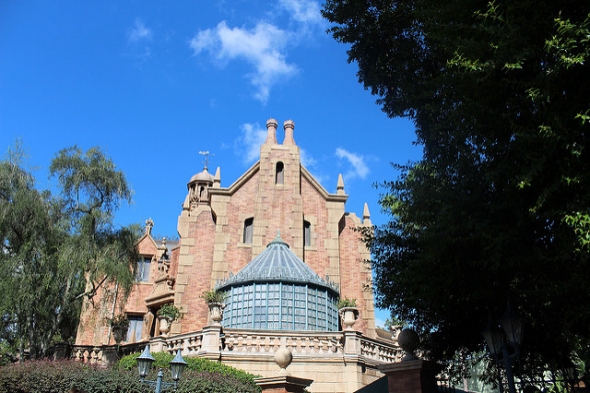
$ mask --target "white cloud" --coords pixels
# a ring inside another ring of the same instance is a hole
[[[337,148],[335,153],[337,157],[341,159],[345,159],[352,167],[349,171],[344,174],[344,178],[349,179],[358,177],[363,179],[367,176],[369,172],[369,167],[365,164],[365,160],[363,156],[352,153],[342,148]]]
[[[246,60],[255,70],[249,75],[250,81],[258,90],[253,96],[263,103],[267,102],[271,88],[278,80],[292,76],[298,71],[294,65],[287,63],[285,59],[284,48],[288,40],[288,33],[271,24],[260,22],[252,29],[234,27],[229,29],[225,21],[218,23],[217,28],[199,31],[189,43],[194,52],[195,56],[206,50],[211,56],[223,62],[236,59]]]
[[[301,164],[303,164],[307,169],[314,167],[317,163],[317,162],[307,151],[302,148],[300,148],[300,156]]]
[[[150,40],[152,37],[152,30],[146,27],[141,20],[137,19],[135,21],[134,27],[128,29],[127,34],[128,41],[132,44],[141,40]]]
[[[320,6],[318,2],[306,0],[280,0],[279,5],[292,15],[292,17],[298,22],[308,24],[322,25],[324,22],[320,12]]]
[[[257,160],[260,155],[260,146],[265,142],[267,135],[267,130],[263,128],[257,123],[253,124],[246,123],[241,126],[243,132],[242,136],[235,141],[234,146],[237,155],[241,156],[244,163],[251,163]]]

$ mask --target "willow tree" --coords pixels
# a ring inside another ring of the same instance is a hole
[[[590,5],[587,1],[521,0],[512,1],[460,0],[445,2],[434,0],[327,0],[322,13],[333,24],[330,30],[336,40],[349,44],[349,61],[358,63],[358,80],[376,96],[386,115],[412,118],[424,155],[420,161],[399,167],[403,173],[398,179],[385,182],[381,205],[391,220],[369,236],[376,276],[377,303],[421,331],[431,356],[439,360],[450,360],[458,351],[476,353],[483,349],[480,333],[490,314],[499,319],[509,297],[527,321],[523,353],[528,357],[522,366],[561,367],[577,356],[587,356],[590,342],[590,258],[590,145]]]
[[[100,287],[116,283],[126,291],[132,286],[137,232],[134,226],[117,229],[113,227],[113,214],[123,201],[130,201],[131,192],[121,171],[117,170],[111,160],[95,147],[84,153],[76,147],[60,151],[51,164],[51,173],[57,177],[62,190],[61,196],[57,197],[36,188],[33,175],[23,167],[21,150],[9,151],[8,158],[0,162],[0,234],[1,244],[0,261],[3,271],[0,277],[0,309],[2,320],[0,336],[4,343],[19,351],[22,360],[26,348],[32,358],[42,357],[49,346],[57,340],[71,340],[75,334],[83,298],[92,298]]]

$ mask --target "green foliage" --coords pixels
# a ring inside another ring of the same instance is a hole
[[[55,197],[48,191],[41,191],[36,188],[34,176],[23,166],[24,154],[18,144],[0,164],[0,260],[4,273],[0,278],[0,338],[14,354],[19,353],[22,358],[27,348],[32,358],[42,357],[49,346],[56,341],[72,341],[75,334],[83,298],[92,298],[98,288],[109,283],[119,282],[124,289],[130,288],[134,277],[131,261],[135,261],[135,243],[139,235],[135,226],[114,230],[112,223],[114,211],[122,199],[127,200],[130,194],[121,172],[116,170],[113,163],[98,149],[91,149],[83,157],[80,149],[72,148],[61,151],[51,164],[51,172],[59,177],[59,181],[63,188],[62,197]]]
[[[417,329],[431,358],[441,361],[452,361],[456,353],[479,353],[484,349],[480,333],[490,313],[499,319],[509,296],[527,321],[521,371],[525,376],[538,377],[548,365],[557,369],[590,345],[590,289],[586,284],[590,279],[590,192],[590,121],[590,62],[590,4],[586,1],[555,2],[551,0],[485,1],[384,0],[327,0],[322,13],[333,25],[330,30],[336,40],[350,45],[349,62],[358,62],[358,80],[375,95],[387,116],[408,116],[416,125],[417,142],[425,149],[422,161],[395,167],[402,173],[397,180],[382,183],[381,207],[391,218],[387,224],[365,231],[365,239],[372,250],[377,304]]]
[[[222,303],[226,300],[227,296],[225,292],[220,291],[216,290],[211,290],[207,291],[204,291],[201,296],[207,303]]]
[[[185,359],[188,371],[183,374],[183,383],[178,391],[197,392],[233,392],[237,391],[248,392],[258,392],[260,391],[253,381],[255,376],[244,371],[230,366],[225,365],[219,362],[197,357],[189,357]],[[121,358],[116,365],[115,368],[119,370],[137,370],[137,358],[141,353],[134,353]],[[151,353],[155,360],[152,366],[152,370],[161,368],[167,369],[174,355],[162,352]]]
[[[136,365],[130,363],[128,356],[122,359],[118,367],[107,369],[90,366],[79,362],[67,361],[30,361],[19,364],[14,364],[0,368],[0,393],[68,393],[72,389],[76,389],[85,393],[105,393],[109,392],[142,393],[153,392],[153,387],[140,383]],[[260,389],[253,383],[253,376],[227,366],[220,367],[213,365],[217,362],[199,359],[188,358],[189,370],[185,371],[179,385],[178,393],[201,392],[234,393],[238,391],[248,393],[259,393]],[[155,363],[146,379],[154,381],[157,377],[158,368],[167,366],[173,356],[162,353],[154,353]],[[168,371],[164,381],[170,382]],[[127,366],[122,366],[121,362],[127,362]],[[134,354],[133,360],[140,354]]]
[[[181,309],[177,307],[172,304],[164,304],[157,312],[157,316],[170,318],[169,319],[172,321],[182,318]]]
[[[74,389],[88,393],[105,393],[109,392],[144,393],[154,391],[147,386],[140,384],[136,373],[118,371],[93,367],[82,363],[70,361],[29,361],[21,364],[15,364],[4,367],[0,370],[0,393],[67,393]]]
[[[337,307],[338,309],[346,307],[356,307],[356,299],[354,298],[351,299],[347,297],[338,300]]]
[[[133,226],[114,229],[112,223],[115,212],[122,203],[131,201],[131,191],[128,187],[123,173],[117,170],[115,164],[97,148],[92,148],[85,152],[74,146],[60,151],[53,160],[50,166],[50,173],[57,178],[61,188],[67,214],[73,222],[75,230],[69,238],[62,251],[66,263],[73,261],[84,264],[84,269],[91,287],[82,296],[92,297],[101,286],[117,282],[124,290],[129,291],[135,281],[135,275],[128,267],[137,260],[135,243],[139,235],[139,227]]]

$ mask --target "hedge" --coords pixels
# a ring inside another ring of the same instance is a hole
[[[115,367],[107,369],[69,360],[53,361],[29,361],[19,364],[12,364],[0,368],[0,393],[8,392],[23,393],[68,393],[72,392],[91,393],[143,393],[153,392],[153,387],[139,382],[135,359],[140,354],[134,354],[123,358]],[[249,393],[259,393],[260,389],[253,381],[254,376],[240,370],[224,365],[220,363],[198,358],[187,358],[188,368],[183,375],[177,393],[234,393],[238,392]],[[172,357],[165,354],[153,354],[156,361],[147,379],[155,380],[158,368],[162,366],[167,366]],[[169,372],[165,371],[164,381],[170,381]]]

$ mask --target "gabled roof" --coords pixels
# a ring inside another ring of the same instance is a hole
[[[260,171],[260,161],[258,161],[250,167],[246,172],[227,188],[210,188],[208,193],[219,195],[232,195],[257,173]],[[330,194],[313,176],[302,164],[300,164],[301,172],[301,176],[308,181],[315,190],[327,201],[333,201],[346,202],[348,198],[348,195],[334,194]]]
[[[337,295],[339,291],[337,285],[321,278],[307,265],[301,260],[297,256],[283,240],[278,236],[266,246],[268,247],[240,271],[236,274],[220,282],[216,289],[223,290],[235,286],[254,282],[258,283],[283,282],[309,284],[327,289],[333,292]]]

